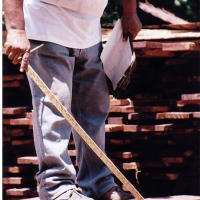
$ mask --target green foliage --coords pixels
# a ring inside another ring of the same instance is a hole
[[[176,0],[174,1],[175,9],[174,7],[175,13],[176,11],[179,15],[180,16],[185,19],[189,21],[199,21],[200,17],[200,13],[199,11],[200,7],[200,3],[199,0]]]
[[[122,16],[122,1],[120,0],[109,0],[108,4],[105,10],[101,19],[102,24],[107,23],[113,23]]]
[[[168,11],[175,14],[178,17],[190,22],[195,22],[200,21],[200,0],[165,0],[167,1],[159,0],[148,0],[149,3],[154,5],[156,7],[163,8]],[[123,13],[123,10],[121,0],[109,0],[108,4],[103,15],[101,20],[102,24],[107,23],[114,23],[117,19],[121,17]],[[141,20],[143,25],[149,25],[162,24],[167,23],[159,19],[154,17],[150,14],[146,13],[139,8],[138,9],[138,14]],[[145,2],[145,0],[140,0],[141,2]]]

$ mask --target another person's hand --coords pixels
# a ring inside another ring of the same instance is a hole
[[[22,72],[27,69],[29,56],[30,52],[30,43],[28,39],[24,30],[22,30],[10,29],[7,34],[7,40],[5,44],[4,43],[5,51],[5,52],[9,59],[12,60],[13,64],[16,64],[21,63],[20,70],[20,72]]]
[[[122,18],[123,37],[123,41],[127,41],[129,33],[131,34],[132,38],[133,41],[136,36],[137,36],[138,32],[142,29],[142,25],[140,20],[137,14],[138,13],[133,13],[131,14],[127,13],[127,14],[125,13]]]

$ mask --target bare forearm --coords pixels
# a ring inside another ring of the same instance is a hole
[[[5,16],[6,26],[7,30],[9,31],[10,29],[23,30],[25,29],[24,17],[23,12],[23,0],[3,0],[3,4]]]
[[[124,13],[125,14],[131,14],[136,13],[137,5],[137,1],[135,0],[122,0],[123,7]]]
[[[123,14],[122,20],[123,36],[123,41],[126,41],[129,33],[132,35],[132,39],[134,39],[137,35],[140,30],[141,30],[142,26],[142,25],[139,18],[137,14],[137,0],[122,0],[124,13]]]
[[[20,70],[22,72],[27,68],[28,64],[29,55],[30,49],[30,43],[26,35],[25,28],[25,24],[23,12],[23,0],[3,0],[3,4],[5,16],[6,25],[7,33],[7,39],[5,44],[4,45],[6,54],[10,60],[12,60],[13,64],[16,64],[21,63]]]

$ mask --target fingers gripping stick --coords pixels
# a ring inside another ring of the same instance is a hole
[[[77,132],[82,138],[93,150],[96,154],[105,164],[120,181],[124,184],[137,200],[144,200],[144,199],[141,195],[116,167],[104,153],[96,144],[90,137],[82,128],[78,123],[72,116],[65,108],[50,90],[42,80],[36,73],[29,64],[28,67],[26,71],[27,73],[39,87],[44,93],[52,102],[54,105],[70,124]],[[32,52],[37,49],[41,47],[40,46],[30,51]]]

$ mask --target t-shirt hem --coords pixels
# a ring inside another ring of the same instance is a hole
[[[53,39],[46,36],[41,35],[36,37],[35,35],[29,35],[28,38],[29,39],[33,40],[49,42],[57,44],[65,47],[72,48],[81,49],[85,49],[95,45],[96,44],[102,41],[101,38],[97,38],[97,39],[90,41],[92,40],[88,41],[84,41],[84,43],[71,43],[67,41],[65,42],[62,40],[57,39],[55,38]]]

